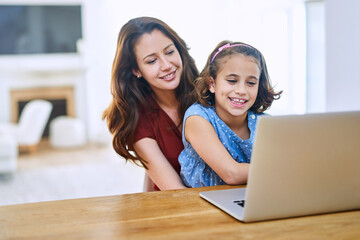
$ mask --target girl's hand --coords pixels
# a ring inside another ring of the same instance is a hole
[[[234,160],[219,139],[213,127],[210,122],[203,118],[199,116],[194,115],[187,118],[185,122],[185,137],[188,142],[192,145],[194,149],[198,154],[227,184],[232,185],[245,184],[247,181],[249,168],[249,164],[245,163],[239,163]]]

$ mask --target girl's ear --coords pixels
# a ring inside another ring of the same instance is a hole
[[[142,77],[142,76],[139,70],[132,69],[132,73],[138,78]]]
[[[215,93],[215,80],[211,77],[210,76],[209,85],[209,90],[211,93]]]

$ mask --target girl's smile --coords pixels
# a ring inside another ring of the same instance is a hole
[[[247,100],[234,97],[232,98],[233,97],[229,97],[230,102],[234,107],[238,107],[240,108],[244,106],[246,105],[244,104],[248,101]]]
[[[215,94],[215,109],[219,117],[228,123],[242,119],[243,119],[247,116],[247,112],[255,102],[258,92],[260,74],[260,70],[255,60],[251,57],[240,54],[235,54],[225,58],[224,58],[221,69],[219,71],[215,79],[211,78],[210,83],[209,90]]]

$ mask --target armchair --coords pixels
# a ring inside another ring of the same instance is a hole
[[[0,123],[0,133],[9,134],[15,138],[20,149],[27,148],[30,153],[35,152],[43,134],[46,125],[51,113],[52,109],[52,105],[49,101],[36,99],[38,100],[32,100],[26,104],[19,118],[18,123]]]

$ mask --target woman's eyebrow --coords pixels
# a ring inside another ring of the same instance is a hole
[[[147,55],[142,59],[145,60],[147,58],[152,56],[156,54],[154,53],[152,53]]]
[[[165,47],[164,50],[165,50],[170,47],[175,45],[172,43],[171,43]]]
[[[148,57],[150,57],[157,54],[153,53],[152,53],[147,55],[142,59],[144,60]],[[170,44],[166,46],[163,50],[165,50],[172,46],[175,46],[173,45],[175,44],[171,43]]]

